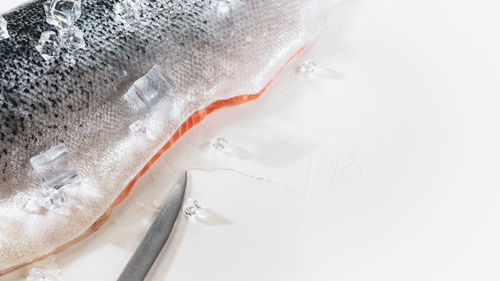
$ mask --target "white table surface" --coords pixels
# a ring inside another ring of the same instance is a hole
[[[36,265],[54,273],[59,281],[100,281],[115,280],[182,171],[190,168],[189,194],[207,208],[210,216],[202,222],[181,217],[174,236],[151,273],[149,280],[403,280],[500,280],[500,234],[500,30],[499,4],[494,1],[430,0],[417,1],[385,0],[345,0],[334,9],[318,41],[293,63],[260,100],[244,105],[222,109],[209,117],[175,144],[140,181],[126,202],[118,207],[104,227],[93,236],[66,251]],[[314,60],[325,71],[310,75],[297,73],[297,66],[307,60]],[[215,137],[226,137],[232,149],[219,153],[209,145]],[[29,267],[0,278],[7,281],[24,279]],[[14,6],[16,1],[1,1],[1,11]]]

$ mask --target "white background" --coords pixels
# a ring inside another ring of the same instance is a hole
[[[167,152],[139,183],[125,204],[119,207],[103,228],[89,239],[56,256],[57,271],[48,260],[38,264],[62,280],[115,280],[180,173],[191,168],[189,194],[208,209],[208,218],[201,220],[180,219],[173,239],[153,270],[148,280],[500,280],[500,246],[500,112],[500,28],[499,5],[496,1],[426,0],[419,1],[383,0],[344,0],[333,10],[317,42],[296,60],[260,100],[245,105],[219,110],[196,127]],[[318,74],[297,73],[298,64],[312,59],[323,69]],[[231,147],[225,152],[217,152],[209,142],[219,136],[227,138]],[[27,275],[28,267],[0,279],[21,280]],[[2,11],[15,6],[15,1],[1,2]]]

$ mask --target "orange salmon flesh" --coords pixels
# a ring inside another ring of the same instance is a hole
[[[255,94],[250,94],[238,96],[224,100],[219,100],[214,102],[205,108],[197,111],[190,116],[175,132],[169,140],[165,144],[130,182],[101,217],[95,222],[81,235],[75,239],[57,248],[50,253],[39,257],[29,262],[5,269],[7,270],[0,271],[0,275],[3,275],[25,266],[43,259],[64,250],[86,238],[99,229],[107,220],[110,216],[114,208],[126,199],[141,176],[145,174],[148,169],[156,162],[163,153],[167,150],[189,130],[202,121],[207,116],[214,111],[223,107],[248,102],[259,98],[277,78],[290,63],[304,51],[305,47],[301,47],[292,57],[290,57],[285,64],[266,85],[262,90]]]

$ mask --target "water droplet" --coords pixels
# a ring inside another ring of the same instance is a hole
[[[0,40],[8,39],[10,37],[9,34],[7,26],[7,22],[4,17],[0,15]]]
[[[35,267],[31,269],[29,274],[26,280],[29,281],[56,281],[56,279],[51,276],[48,275],[45,271],[40,268],[37,268]]]
[[[39,41],[37,46],[35,47],[36,49],[46,61],[50,61],[58,57],[60,53],[60,42],[58,37],[56,33],[52,31],[47,31],[42,33]]]
[[[129,128],[131,131],[133,133],[137,135],[144,135],[148,134],[148,130],[146,126],[143,122],[139,120],[133,123],[129,126]]]
[[[81,0],[49,0],[44,4],[44,8],[46,13],[46,21],[50,24],[55,26],[60,29],[67,28],[73,25],[78,19],[81,15]]]
[[[212,147],[216,149],[217,150],[221,150],[219,151],[226,150],[229,146],[229,142],[226,138],[222,137],[216,137],[212,142]]]
[[[59,34],[61,45],[61,47],[67,49],[71,52],[73,52],[86,46],[82,30],[75,26],[72,26],[61,30]]]
[[[231,2],[227,0],[222,0],[224,1],[219,2],[217,9],[218,14],[221,16],[223,16],[227,14],[231,9]]]
[[[128,73],[122,66],[118,65],[108,65],[109,69],[110,72],[117,77],[123,77],[123,76],[127,77],[128,75]]]
[[[250,36],[249,36],[245,38],[245,41],[248,42],[252,42],[253,40],[254,39]]]
[[[191,217],[194,218],[199,216],[203,216],[204,213],[203,210],[202,206],[200,205],[198,201],[190,198],[187,201],[185,204],[184,209],[184,213],[187,217]]]
[[[302,73],[311,74],[311,76],[314,76],[318,78],[337,79],[341,79],[345,77],[345,75],[343,72],[329,68],[330,67],[319,66],[316,62],[312,61],[306,61],[303,63],[298,67],[297,72]]]
[[[309,73],[318,72],[320,69],[316,62],[312,61],[307,61],[303,63],[302,63],[300,67],[300,72],[305,73]]]

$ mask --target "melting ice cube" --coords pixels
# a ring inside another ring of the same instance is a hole
[[[223,16],[227,14],[231,9],[231,1],[227,0],[224,0],[220,1],[217,7],[217,11],[220,16]]]
[[[115,18],[117,21],[122,23],[126,25],[136,24],[140,19],[141,12],[142,6],[142,0],[123,0],[115,4],[114,8]]]
[[[55,26],[60,29],[67,28],[73,25],[78,19],[81,15],[81,0],[49,0],[45,3],[44,7],[46,14],[46,21],[50,24]]]
[[[219,151],[226,150],[228,147],[229,143],[227,139],[223,137],[216,137],[212,142],[212,147]]]
[[[39,41],[37,46],[35,47],[37,50],[46,61],[49,61],[59,56],[60,52],[60,42],[58,37],[56,33],[52,31],[47,31],[42,33]]]
[[[191,199],[188,199],[184,207],[184,213],[186,216],[194,218],[199,216],[203,216],[204,214],[204,212],[202,207],[197,200],[193,199],[189,198]]]
[[[23,192],[19,192],[21,193],[16,194],[13,199],[14,204],[19,208],[29,213],[39,213],[42,211],[42,207],[38,200],[39,199],[35,197],[35,198]]]
[[[0,15],[0,40],[8,39],[10,37],[9,34],[7,27],[7,22],[4,17]]]
[[[30,159],[31,163],[41,180],[44,187],[49,190],[54,189],[59,189],[66,185],[74,182],[78,179],[78,175],[76,169],[73,164],[70,156],[64,144],[60,144],[41,154]]]
[[[298,68],[298,72],[312,75],[322,78],[335,79],[341,79],[345,76],[343,72],[326,67],[321,66],[316,63],[316,62],[310,60],[302,63]]]
[[[131,131],[133,133],[137,135],[148,135],[148,129],[145,123],[139,120],[133,123],[129,126],[129,128]]]
[[[49,276],[44,270],[35,267],[33,268],[32,268],[26,280],[29,281],[55,281],[57,280]]]
[[[155,65],[146,75],[138,79],[129,89],[124,96],[125,99],[131,107],[137,110],[142,110],[149,113],[157,105],[169,94],[176,88],[175,83],[167,76],[164,73],[160,66]]]
[[[312,61],[307,61],[303,63],[302,63],[300,67],[300,72],[305,73],[310,73],[317,72],[321,69],[320,68],[316,62]]]
[[[61,44],[61,47],[67,49],[72,52],[85,47],[86,45],[83,34],[82,30],[75,26],[71,26],[60,31],[59,36]]]

